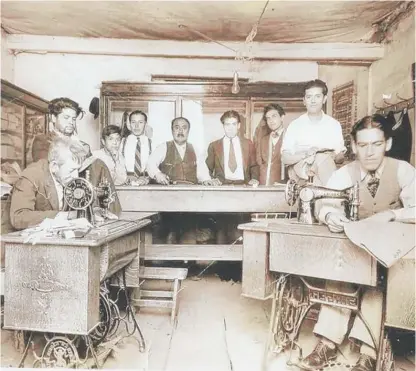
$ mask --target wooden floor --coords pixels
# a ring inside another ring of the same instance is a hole
[[[136,314],[147,343],[147,351],[143,354],[139,353],[137,342],[132,338],[127,338],[117,345],[117,349],[104,365],[105,369],[129,369],[157,371],[260,371],[265,339],[267,332],[270,307],[270,301],[265,302],[241,297],[241,284],[230,281],[221,281],[218,277],[208,276],[195,281],[191,277],[184,281],[180,294],[179,313],[176,327],[172,328],[168,312],[147,309]],[[2,367],[17,367],[20,356],[14,352],[9,331],[2,330],[2,348],[1,363]],[[303,328],[301,339],[305,353],[311,351],[317,339],[310,333],[314,322],[307,322]],[[286,366],[286,354],[270,360],[268,371],[299,370],[295,368]],[[341,349],[346,359],[340,354],[337,361],[353,364],[357,356],[351,353],[347,344]],[[402,362],[399,369],[414,370],[414,365],[409,362]],[[334,365],[331,370],[345,370],[345,367]],[[31,367],[31,355],[25,363],[25,367]]]

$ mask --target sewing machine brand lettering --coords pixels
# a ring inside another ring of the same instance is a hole
[[[327,303],[338,304],[341,306],[345,306],[349,308],[358,308],[358,301],[357,297],[353,297],[340,293],[336,293],[324,291],[309,289],[309,301],[313,302],[325,304]]]

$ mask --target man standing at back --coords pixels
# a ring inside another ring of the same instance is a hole
[[[211,176],[217,178],[223,184],[239,184],[258,185],[259,171],[259,167],[256,161],[256,153],[253,143],[248,139],[238,136],[240,128],[240,115],[235,110],[231,110],[224,113],[220,119],[223,125],[225,137],[211,143],[208,148],[208,155],[206,163],[210,172]]]
[[[148,184],[149,180],[146,170],[147,163],[152,150],[152,140],[145,135],[145,131],[147,123],[147,115],[143,112],[139,110],[136,110],[130,113],[128,127],[131,132],[122,142],[120,147],[125,160],[127,173],[130,180],[134,180],[139,185],[143,185]]]
[[[258,142],[256,150],[257,156],[257,162],[260,167],[260,185],[270,186],[277,182],[284,180],[285,176],[284,167],[281,158],[281,149],[284,131],[283,121],[285,113],[284,109],[278,104],[269,104],[264,109],[263,119],[267,124],[268,134],[261,137]]]
[[[307,182],[309,175],[313,176],[313,183],[319,185],[324,185],[335,170],[337,163],[342,163],[344,159],[345,146],[340,123],[322,111],[323,106],[327,99],[328,89],[326,85],[322,80],[317,79],[308,82],[305,87],[305,92],[303,100],[307,112],[289,124],[284,137],[282,145],[282,159],[284,164],[289,166],[289,174],[290,178],[297,180],[301,179]]]

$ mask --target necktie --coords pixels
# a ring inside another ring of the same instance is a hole
[[[369,172],[369,178],[367,183],[367,187],[372,197],[374,198],[377,192],[379,185],[379,179],[375,176],[375,172],[373,171],[374,172]]]
[[[234,173],[237,167],[235,152],[232,139],[230,139],[230,143],[229,158],[228,165],[230,170]]]
[[[135,158],[134,171],[137,176],[141,176],[142,172],[141,165],[141,147],[140,138],[137,138],[137,143],[135,153]]]

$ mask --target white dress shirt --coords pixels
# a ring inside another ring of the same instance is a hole
[[[225,135],[223,139],[224,157],[224,164],[225,178],[228,180],[244,180],[243,158],[240,140],[238,136],[231,139],[226,136]],[[229,167],[229,161],[230,145],[232,139],[237,166],[235,172],[232,172]]]
[[[159,167],[166,157],[167,147],[166,141],[154,149],[148,159],[146,169],[150,177],[154,179],[157,174],[161,173]],[[204,159],[199,155],[195,152],[197,160],[197,178],[199,182],[203,182],[211,179],[209,172]],[[178,145],[175,141],[174,143],[176,148],[182,159],[184,158],[186,150],[187,142],[182,145]]]
[[[414,167],[405,161],[399,161],[397,172],[397,180],[401,189],[400,195],[400,199],[404,207],[403,208],[391,210],[395,213],[396,219],[397,221],[408,219],[415,220],[415,184],[416,172]],[[327,187],[330,188],[340,190],[353,186],[353,182],[346,166],[344,166],[333,173],[327,183]],[[328,199],[322,201],[319,211],[318,217],[321,222],[324,222],[326,215],[330,212],[343,212],[344,210],[341,204],[341,200],[334,200]],[[383,162],[377,170],[375,175],[379,180],[383,172],[385,163]],[[365,170],[361,169],[360,174],[362,180],[370,176]]]
[[[293,154],[299,151],[304,151],[314,147],[321,149],[333,149],[337,154],[346,150],[343,137],[341,124],[336,120],[330,116],[322,112],[322,119],[318,122],[311,122],[307,113],[304,114],[290,123],[285,134],[282,145],[281,152],[287,151]]]
[[[150,156],[149,139],[146,135],[141,135],[138,137],[133,134],[130,134],[125,140],[120,147],[123,153],[125,161],[126,168],[128,173],[134,173],[135,159],[135,154],[137,143],[138,138],[139,138],[141,146],[141,164],[142,170],[146,169],[147,164],[149,156]]]

